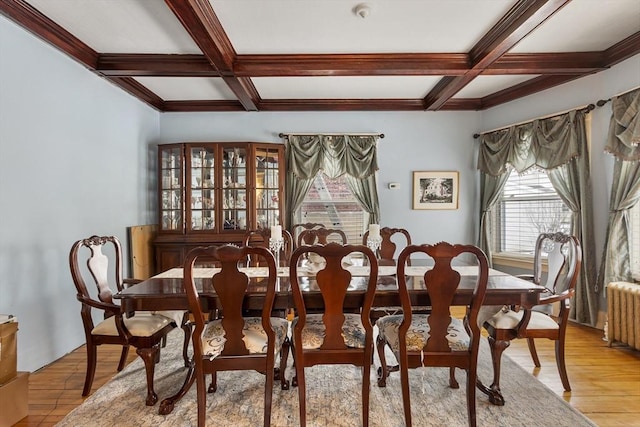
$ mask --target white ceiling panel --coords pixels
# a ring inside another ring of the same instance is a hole
[[[440,79],[439,77],[427,76],[405,76],[399,77],[377,76],[369,76],[365,77],[289,77],[267,78],[251,78],[262,99],[335,99],[339,98],[352,99],[412,99],[425,97],[428,92]]]
[[[155,93],[161,98],[166,101],[179,100],[236,100],[235,96],[224,82],[222,78],[179,77],[136,77],[135,79],[143,85]]]
[[[538,76],[536,75],[487,75],[477,77],[454,96],[454,98],[481,98],[496,92],[503,90],[531,79]]]
[[[165,53],[182,54],[201,53],[198,47],[171,11],[162,0],[27,0],[30,4],[96,51],[102,53]]]
[[[574,52],[597,51],[605,50],[619,41],[635,33],[640,31],[640,0],[574,0],[569,3],[512,49],[513,53]]]
[[[234,47],[238,54],[355,53],[420,53],[425,52],[460,53],[468,51],[509,9],[516,1],[510,0],[373,0],[366,2],[371,8],[370,14],[364,19],[356,15],[353,9],[363,1],[333,0],[209,0]]]

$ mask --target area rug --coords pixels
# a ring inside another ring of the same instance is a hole
[[[197,426],[195,386],[176,405],[172,413],[166,416],[158,415],[158,404],[152,407],[145,406],[146,388],[145,373],[142,361],[138,358],[70,413],[57,425],[61,427],[96,426]],[[493,406],[485,395],[477,391],[477,422],[479,426],[595,426],[592,422],[503,354],[501,386],[506,402],[504,406]],[[317,366],[306,369],[307,391],[307,426],[361,426],[361,369],[351,366]],[[448,385],[448,368],[423,368],[410,371],[413,426],[468,426],[466,406],[466,375],[462,370],[457,372],[460,389],[451,389]],[[217,392],[207,395],[207,426],[253,427],[262,425],[263,411],[264,376],[257,372],[219,372]],[[375,368],[371,368],[370,425],[384,427],[404,426],[404,422],[399,373],[392,373],[388,379],[386,388],[378,388],[375,376]],[[160,400],[171,395],[181,387],[186,372],[181,355],[182,331],[171,332],[155,373],[155,388]],[[273,387],[272,427],[299,426],[298,388],[282,391],[278,381]],[[488,343],[483,338],[479,360],[479,377],[490,383],[492,372]],[[293,373],[290,356],[287,375],[290,379]],[[380,366],[376,356],[375,365]]]

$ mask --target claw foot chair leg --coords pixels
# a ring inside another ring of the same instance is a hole
[[[158,401],[158,397],[154,390],[154,375],[155,365],[159,356],[159,346],[154,346],[150,348],[139,348],[135,351],[144,361],[147,379],[147,391],[146,406],[153,406]]]
[[[502,340],[496,340],[491,337],[488,340],[490,345],[494,376],[493,377],[493,381],[488,391],[490,402],[496,405],[504,405],[504,400],[501,393],[500,388],[501,360],[502,354],[510,345],[510,341]]]

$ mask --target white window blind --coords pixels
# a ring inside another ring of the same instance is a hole
[[[561,231],[570,233],[570,211],[557,194],[545,172],[538,170],[532,170],[519,176],[516,171],[512,171],[505,186],[502,196],[494,213],[494,249],[498,252],[503,252],[527,255],[533,255],[537,238],[540,233]]]
[[[346,233],[349,244],[361,244],[363,231],[368,220],[368,214],[364,212],[347,185],[344,178],[331,179],[319,171],[313,184],[300,207],[295,213],[295,223],[322,223],[327,228],[340,229]]]

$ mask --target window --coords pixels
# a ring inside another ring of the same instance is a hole
[[[316,176],[314,182],[300,207],[295,213],[295,223],[305,223],[310,222],[323,224],[328,228],[340,229],[344,231],[350,244],[361,244],[363,232],[368,221],[368,214],[364,211],[347,185],[344,176],[336,179],[329,178],[320,171]]]
[[[505,186],[502,196],[494,210],[494,251],[523,255],[533,255],[537,238],[540,233],[561,231],[566,233],[570,232],[570,211],[555,191],[546,173],[540,170],[530,170],[520,176],[514,169],[510,175]]]
[[[640,201],[630,210],[630,234],[629,238],[631,269],[632,275],[635,280],[640,280]]]

